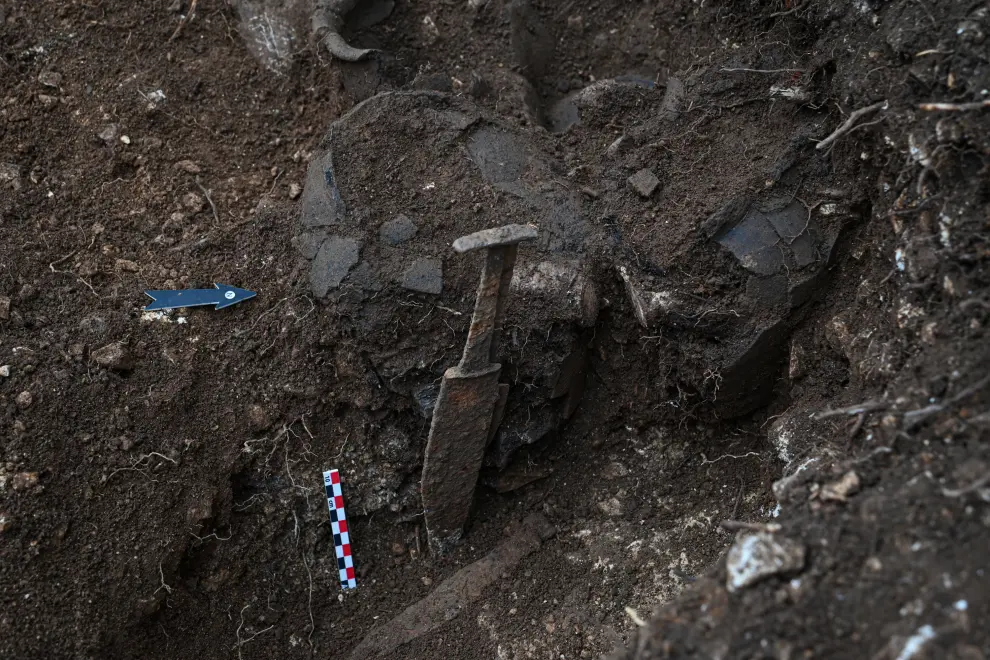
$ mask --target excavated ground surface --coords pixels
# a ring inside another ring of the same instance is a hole
[[[921,110],[925,102],[973,103],[990,99],[990,5],[920,0],[797,2],[398,2],[387,19],[346,32],[354,45],[382,49],[374,61],[345,65],[298,41],[290,64],[276,74],[255,59],[239,33],[237,6],[206,0],[171,41],[187,3],[0,2],[0,655],[7,657],[367,657],[564,658],[579,657],[984,657],[989,653],[986,549],[990,536],[990,358],[986,346],[990,211],[990,110]],[[480,262],[448,249],[455,236],[511,221],[535,223],[542,238],[521,250],[519,272],[547,263],[574,269],[596,292],[594,311],[519,279],[502,356],[511,397],[501,435],[490,450],[465,541],[446,557],[428,553],[417,480],[429,427],[421,394],[459,357]],[[144,289],[195,288],[216,281],[255,290],[258,298],[225,310],[146,315]],[[342,470],[360,588],[341,593],[319,474]],[[751,584],[739,577],[742,552],[756,537],[781,550],[786,568]],[[441,292],[410,290],[402,273],[423,258],[442,267]],[[306,219],[330,180],[347,208],[334,223]],[[417,225],[416,237],[392,246],[378,231],[401,214]],[[877,105],[830,145],[814,148],[858,109]],[[325,247],[342,238],[361,246],[353,260]],[[728,519],[765,531],[723,529]]]

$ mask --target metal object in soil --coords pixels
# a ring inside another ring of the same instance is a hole
[[[431,550],[440,553],[446,552],[460,539],[468,516],[484,453],[493,429],[497,425],[507,392],[498,382],[501,367],[496,358],[509,287],[519,242],[537,238],[535,227],[523,225],[508,225],[495,229],[485,230],[457,239],[452,246],[459,253],[485,248],[486,254],[474,312],[461,362],[445,372],[434,412],[424,461],[422,491],[426,525]]]

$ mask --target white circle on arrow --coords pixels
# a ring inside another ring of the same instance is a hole
[[[234,298],[236,294],[235,293],[234,291],[228,291],[224,293],[224,297],[229,300]]]

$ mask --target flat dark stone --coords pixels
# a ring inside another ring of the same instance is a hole
[[[302,198],[301,223],[307,227],[323,227],[339,224],[343,219],[346,212],[346,207],[342,199],[337,185],[336,178],[332,163],[332,155],[329,151],[321,156],[313,159],[310,163],[307,173],[307,177]]]
[[[399,215],[394,218],[382,224],[379,231],[379,236],[382,241],[389,245],[397,245],[412,239],[417,234],[418,228],[414,222],[404,215]]]
[[[329,238],[324,242],[312,263],[310,279],[313,292],[316,296],[321,297],[325,296],[329,290],[338,288],[350,271],[358,262],[360,253],[361,243],[357,239],[335,236]]]
[[[732,252],[744,268],[760,275],[774,275],[783,267],[783,253],[780,247],[780,238],[764,214],[757,211],[751,211],[740,223],[724,232],[716,241]]]
[[[417,292],[435,295],[441,295],[443,282],[442,275],[442,265],[440,261],[435,259],[418,259],[409,266],[402,276],[400,283],[402,287]]]
[[[304,258],[311,260],[316,256],[323,242],[327,239],[327,233],[318,231],[316,232],[305,232],[293,238],[293,244]]]

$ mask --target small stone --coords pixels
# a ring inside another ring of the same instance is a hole
[[[628,182],[641,197],[645,198],[649,198],[654,192],[661,182],[650,169],[645,168],[640,170],[628,178]]]
[[[845,502],[849,495],[856,493],[860,487],[860,481],[858,476],[855,471],[849,471],[838,480],[824,485],[819,492],[819,499],[826,501]]]
[[[411,239],[417,234],[418,228],[414,222],[404,215],[399,215],[394,218],[382,224],[379,231],[380,240],[389,245],[398,245]]]
[[[120,438],[120,446],[123,451],[130,451],[136,444],[134,439],[125,435]]]
[[[13,525],[13,519],[8,513],[4,512],[0,512],[0,533],[3,533],[11,529]]]
[[[182,205],[191,211],[196,212],[201,211],[205,205],[205,200],[199,195],[190,191],[181,198]]]
[[[103,142],[108,144],[113,142],[117,138],[119,127],[115,124],[110,124],[103,128],[98,134],[98,136]]]
[[[197,163],[191,160],[182,160],[175,163],[174,167],[179,170],[192,174],[197,174],[201,173],[202,169]]]
[[[440,261],[435,259],[418,259],[405,271],[401,279],[401,286],[407,289],[425,294],[440,295],[442,291],[442,265]]]
[[[295,200],[299,198],[302,192],[302,187],[297,183],[289,183],[288,195],[291,200]]]
[[[260,405],[254,404],[249,407],[247,412],[248,422],[253,431],[258,432],[263,432],[271,427],[271,421],[267,413]]]
[[[13,490],[18,491],[24,491],[32,488],[38,485],[39,477],[37,472],[22,472],[14,475],[11,482]]]
[[[391,548],[392,556],[399,557],[407,553],[407,548],[405,544],[400,541],[397,541],[392,544]]]
[[[11,301],[9,297],[0,297],[0,320],[9,320],[10,316]]]
[[[5,378],[10,376],[11,370],[10,365],[2,365],[0,368],[0,376]]]
[[[117,259],[115,263],[115,269],[119,272],[129,272],[134,273],[139,271],[140,269],[139,265],[134,261],[123,259]]]
[[[129,370],[132,365],[130,354],[126,346],[121,342],[114,342],[96,350],[91,353],[91,360],[99,365],[110,369],[124,371]]]
[[[413,392],[413,399],[417,409],[424,419],[431,420],[433,414],[439,393],[439,385],[429,384]]]
[[[23,410],[29,408],[33,403],[33,396],[30,391],[22,391],[15,399],[16,406]]]
[[[433,580],[428,576],[422,576],[421,581],[424,585],[425,586],[429,587],[433,584]]]
[[[806,550],[801,543],[767,532],[756,532],[740,535],[728,552],[726,564],[727,572],[727,589],[732,592],[751,585],[769,576],[801,570],[804,566]]]
[[[38,82],[45,86],[55,88],[59,88],[62,80],[61,74],[55,72],[47,71],[38,75]]]

